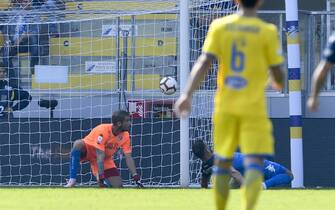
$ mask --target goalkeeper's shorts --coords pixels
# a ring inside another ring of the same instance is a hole
[[[86,161],[90,162],[92,173],[96,176],[98,172],[98,169],[96,155],[96,149],[95,147],[85,143],[86,149],[86,155],[85,157],[81,157],[81,162],[85,162]],[[118,171],[116,165],[112,159],[105,159],[104,162],[105,176],[108,177],[115,176],[119,176]]]

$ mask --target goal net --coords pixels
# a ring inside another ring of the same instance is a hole
[[[159,81],[166,76],[173,76],[178,82],[180,77],[179,60],[179,0],[124,0],[96,1],[72,1],[50,0],[38,2],[27,1],[14,1],[0,6],[1,19],[1,58],[6,70],[9,84],[1,89],[0,120],[0,185],[32,185],[55,186],[64,185],[69,175],[69,158],[72,145],[75,140],[83,138],[92,128],[101,123],[110,123],[112,112],[121,109],[128,110],[132,118],[131,133],[134,159],[144,184],[152,186],[179,186],[180,172],[180,134],[179,121],[172,112],[172,105],[179,95],[179,89],[173,95],[164,95],[159,88]],[[209,25],[213,18],[233,13],[237,9],[232,0],[193,0],[189,2],[191,66],[201,51],[201,47]],[[196,97],[190,121],[190,140],[202,139],[211,145],[211,121],[212,103],[216,70],[215,64],[211,72],[203,83]],[[79,169],[78,182],[83,185],[94,185],[96,181],[88,164],[84,162]],[[131,179],[122,152],[118,151],[114,158],[125,185],[131,184]],[[200,163],[191,156],[190,163],[191,183],[198,184]],[[31,94],[30,104],[26,93]],[[12,107],[14,111],[10,113],[8,107]]]
[[[200,89],[195,94],[193,98],[193,105],[189,123],[190,129],[189,135],[190,143],[190,148],[195,140],[203,140],[211,149],[213,148],[212,133],[212,123],[211,118],[213,110],[214,93],[216,88],[217,61],[212,65],[211,69],[205,79],[202,83]],[[190,14],[190,31],[191,35],[190,52],[190,61],[192,66],[201,53],[204,40],[212,20],[224,16],[229,15],[237,11],[238,7],[233,1],[208,1],[194,0]],[[197,185],[200,183],[201,175],[201,161],[198,159],[190,151],[190,183]]]

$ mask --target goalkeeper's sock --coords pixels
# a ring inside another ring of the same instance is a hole
[[[266,189],[277,186],[279,186],[291,183],[292,179],[292,177],[285,173],[286,174],[279,174],[275,176],[270,179],[266,180],[264,183],[266,187]]]
[[[80,157],[81,151],[76,149],[73,149],[71,152],[71,154],[70,159],[71,157],[70,166],[70,179],[76,179],[77,175],[77,170],[79,166],[80,161]]]
[[[213,170],[213,174],[215,175],[214,179],[214,183],[215,187],[214,188],[216,207],[217,210],[224,210],[226,207],[227,202],[229,194],[229,190],[230,170],[228,169],[223,169],[216,167],[214,167]]]
[[[241,188],[242,210],[252,210],[255,205],[262,187],[263,174],[262,171],[262,166],[257,164],[250,164],[246,169],[245,178],[243,184]]]

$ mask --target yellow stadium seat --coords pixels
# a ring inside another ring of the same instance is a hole
[[[150,1],[146,2],[140,1],[141,2],[131,1],[76,1],[74,2],[67,2],[66,5],[66,9],[71,10],[105,10],[118,11],[122,10],[135,11],[148,10],[146,11],[155,10],[161,10],[168,9],[177,8],[177,6],[175,2],[163,1]]]
[[[4,36],[1,32],[0,35],[0,49],[4,44]]]
[[[0,0],[0,10],[4,10],[9,8],[10,2],[10,0]]]
[[[50,41],[49,51],[51,56],[115,56],[116,52],[116,43],[115,38],[83,37],[71,37],[67,38],[51,38]],[[176,55],[177,49],[176,42],[176,38],[171,37],[159,38],[144,38],[136,38],[135,42],[136,44],[136,56],[165,56]],[[128,56],[131,52],[131,39],[129,39],[128,44]],[[121,41],[120,45],[120,49],[123,49],[123,45]]]
[[[105,1],[75,1],[73,2],[66,2],[66,10],[85,10],[100,11],[98,10],[110,11],[110,14],[113,14],[113,11],[148,11],[157,10],[172,9],[177,7],[175,2],[162,1],[158,2],[138,2],[116,1],[111,2]],[[143,14],[141,15],[136,15],[136,20],[177,20],[177,14]],[[102,15],[91,13],[93,14],[70,14],[66,15],[67,19],[90,19],[99,17]],[[130,20],[131,18],[130,16],[126,16],[122,13],[122,20]]]
[[[37,83],[33,74],[32,81],[32,89],[49,90],[61,90],[59,89],[65,90],[69,89],[76,90],[113,90],[115,87],[115,74],[94,74],[84,73],[82,74],[73,74],[69,75],[69,82],[66,84],[45,84]],[[160,75],[156,74],[142,74],[140,75],[135,75],[135,86],[137,90],[149,90],[158,89],[159,85]],[[131,77],[132,76],[128,75],[128,81],[131,81]],[[130,91],[130,82],[128,82],[128,88]]]

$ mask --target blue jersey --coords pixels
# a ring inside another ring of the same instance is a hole
[[[264,160],[264,164],[263,168],[264,178],[266,180],[271,178],[279,174],[287,173],[286,172],[287,169],[283,166],[279,164],[268,160]],[[244,159],[244,155],[236,152],[234,155],[233,159],[232,166],[243,175],[244,173],[244,168],[243,163]]]
[[[244,160],[244,156],[240,153],[235,152],[233,158],[232,166],[243,175],[244,173],[244,166],[243,164]]]
[[[277,163],[268,160],[264,160],[263,171],[264,176],[264,180],[266,180],[270,179],[275,176],[281,174],[285,174],[287,170],[285,167]],[[244,176],[244,164],[243,166],[244,159],[244,155],[240,153],[236,152],[235,152],[233,157],[232,166],[233,167],[240,173]],[[210,178],[212,174],[212,168],[214,164],[214,155],[208,160],[203,162],[202,165],[201,170],[202,178]]]
[[[328,40],[328,42],[327,46],[324,51],[323,54],[323,56],[326,61],[334,64],[335,62],[335,33],[333,33]]]

